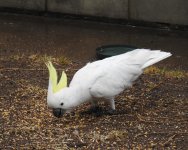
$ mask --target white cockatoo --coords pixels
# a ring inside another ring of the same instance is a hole
[[[47,98],[47,103],[49,107],[54,109],[54,116],[58,117],[62,116],[64,113],[69,112],[74,108],[85,102],[90,101],[94,107],[97,99],[101,98],[105,99],[109,104],[112,110],[115,110],[115,104],[114,99],[116,95],[117,95],[132,85],[135,80],[142,74],[144,69],[149,66],[154,64],[166,58],[171,56],[171,53],[158,50],[140,49],[135,49],[135,50],[119,55],[115,56],[89,63],[75,73],[71,82],[69,86],[67,86],[67,77],[64,71],[63,72],[59,82],[57,82],[57,74],[56,70],[50,61],[46,64],[48,68],[49,72],[49,82]]]

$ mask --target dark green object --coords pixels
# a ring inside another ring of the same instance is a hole
[[[129,45],[105,45],[107,46],[102,46],[97,48],[96,50],[97,56],[98,59],[102,59],[113,56],[125,53],[131,51],[135,49],[137,49],[137,47]]]

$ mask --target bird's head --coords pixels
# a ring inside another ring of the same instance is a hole
[[[48,106],[53,109],[53,112],[54,116],[59,117],[61,117],[65,112],[69,111],[70,107],[69,104],[70,106],[69,102],[65,101],[67,96],[66,92],[67,90],[67,77],[64,71],[63,71],[60,79],[58,83],[58,79],[57,72],[56,70],[51,62],[50,61],[46,63],[46,65],[49,71],[49,83],[48,87],[47,102]]]

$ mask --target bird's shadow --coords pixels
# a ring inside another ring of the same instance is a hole
[[[80,111],[80,115],[84,115],[82,116],[87,115],[92,115],[96,117],[107,116],[120,115],[124,114],[128,114],[128,111],[124,110],[119,110],[105,109],[101,107],[97,107],[93,108],[89,108],[88,110],[81,112]]]

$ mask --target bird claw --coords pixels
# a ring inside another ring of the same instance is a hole
[[[101,113],[102,110],[103,109],[98,106],[95,107],[91,107],[88,111],[88,113],[92,114],[93,113],[98,114],[96,113]]]
[[[88,110],[81,113],[84,114],[91,114],[97,117],[99,117],[103,115],[115,115],[117,113],[116,110],[112,109],[108,109],[106,110],[105,108],[105,110],[98,106],[94,107],[92,107]]]
[[[116,114],[116,110],[112,109],[108,109],[110,110],[107,110],[107,115],[115,115]]]

